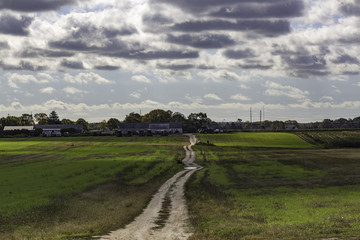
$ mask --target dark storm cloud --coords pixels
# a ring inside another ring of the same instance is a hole
[[[14,16],[7,14],[3,14],[5,15],[0,15],[0,33],[5,34],[21,36],[27,36],[29,33],[28,28],[34,19],[26,16],[23,16],[19,19]]]
[[[65,59],[61,62],[61,66],[66,67],[64,68],[75,69],[84,69],[84,66],[82,62],[78,61],[70,61]]]
[[[64,51],[55,51],[43,49],[32,48],[29,48],[25,49],[19,53],[18,54],[19,57],[23,58],[27,58],[46,57],[56,58],[59,57],[70,57],[74,55],[75,54],[70,52]]]
[[[338,41],[343,44],[359,44],[360,42],[360,35],[358,34],[354,34],[350,35],[345,37],[347,38],[340,38]]]
[[[360,16],[360,3],[358,0],[357,3],[353,4],[354,3],[345,3],[341,4],[340,9],[340,10],[344,15],[351,16]]]
[[[230,59],[238,59],[251,58],[256,56],[254,51],[251,49],[248,48],[244,50],[227,50],[222,54],[226,57]]]
[[[287,64],[292,76],[301,77],[307,77],[312,75],[319,76],[323,76],[328,74],[329,72],[327,68],[327,64],[325,59],[316,56],[306,55],[300,55],[296,56],[283,56],[282,59],[284,64]]]
[[[329,67],[325,59],[325,57],[331,53],[328,46],[318,46],[314,53],[310,52],[303,47],[299,46],[294,50],[289,50],[286,45],[273,44],[273,51],[271,51],[271,55],[278,56],[281,58],[283,67],[288,71],[290,76],[305,78],[312,76],[324,76],[329,74]]]
[[[46,57],[50,57],[54,58],[61,57],[70,57],[76,54],[73,53],[64,51],[56,51],[48,50],[44,50],[40,52],[40,55]]]
[[[210,8],[214,8],[224,6],[230,6],[245,3],[271,3],[284,2],[288,2],[285,0],[152,0],[152,2],[157,3],[164,3],[173,5],[181,8],[188,11],[195,12],[207,11]]]
[[[9,49],[10,47],[7,42],[4,42],[0,41],[0,49]]]
[[[258,63],[251,63],[247,64],[239,64],[239,67],[243,69],[251,69],[266,70],[271,69],[273,65],[266,65]]]
[[[216,69],[216,67],[211,65],[202,64],[196,67],[199,69],[204,70],[209,70]]]
[[[161,50],[159,51],[146,51],[148,52],[142,51],[138,52],[134,51],[126,52],[120,52],[110,53],[107,55],[120,58],[122,58],[140,60],[146,60],[167,59],[185,59],[189,58],[191,59],[198,58],[200,54],[196,51],[179,51],[173,50],[171,51]]]
[[[71,37],[70,38],[61,40],[59,41],[50,41],[48,44],[50,48],[61,49],[70,51],[87,52],[91,52],[99,54],[105,54],[106,52],[127,51],[129,50],[129,48],[126,44],[126,43],[116,39],[108,39],[107,43],[103,46],[99,46],[91,45],[92,44],[85,41],[87,40],[78,39],[80,40],[74,40],[73,41]]]
[[[112,28],[107,28],[103,27],[99,28],[91,24],[85,23],[76,23],[72,21],[69,21],[68,25],[72,26],[73,30],[69,33],[67,37],[59,40],[49,41],[48,45],[50,48],[59,49],[70,51],[83,52],[90,52],[100,54],[104,54],[107,52],[121,51],[126,51],[131,48],[124,42],[115,37],[122,36],[131,35],[137,33],[137,31],[134,27],[130,26],[124,26],[118,29]],[[132,42],[131,45],[137,45],[137,43]]]
[[[49,47],[59,49],[63,49],[71,51],[92,51],[97,49],[96,47],[92,46],[88,46],[87,43],[86,43],[81,40],[61,40],[59,41],[53,41],[49,42]]]
[[[170,34],[167,37],[167,42],[183,45],[191,46],[197,48],[203,48],[207,49],[216,48],[221,48],[233,45],[235,44],[235,41],[228,36],[229,35],[217,34],[212,34],[190,35],[186,35],[174,36]]]
[[[179,71],[186,70],[196,67],[194,65],[190,64],[174,64],[168,65],[158,64],[157,66],[162,69],[167,69],[175,71]]]
[[[220,20],[212,20],[208,21],[190,21],[176,24],[171,28],[176,31],[191,32],[198,32],[215,30],[242,31],[252,31],[256,33],[268,36],[275,36],[289,33],[291,32],[290,23],[289,21],[283,20],[272,21],[264,20],[239,20],[235,22],[226,21]]]
[[[166,27],[170,24],[174,23],[172,22],[174,21],[170,18],[160,13],[156,14],[147,14],[142,17],[142,21],[145,27],[144,29],[146,32],[157,33],[167,31]]]
[[[77,2],[78,1],[72,0],[1,0],[0,5],[0,9],[7,9],[16,11],[27,12],[49,11],[58,9],[63,6],[73,4]]]
[[[142,19],[143,23],[148,24],[168,24],[173,22],[172,19],[171,19],[167,17],[162,14],[158,13],[159,14],[148,14],[144,15]]]
[[[303,15],[304,5],[303,1],[299,0],[292,0],[274,4],[254,4],[252,3],[239,5],[235,7],[224,7],[217,11],[212,13],[211,15],[216,17],[237,18],[285,18],[298,17]]]
[[[95,69],[100,70],[105,70],[112,71],[120,69],[120,67],[118,66],[106,65],[103,65],[99,66],[95,66]]]
[[[359,64],[359,60],[356,58],[346,54],[344,54],[333,60],[331,60],[333,63],[338,64],[348,63],[349,64]]]
[[[347,75],[356,75],[360,74],[360,72],[358,71],[346,71],[342,72],[342,74]]]
[[[18,65],[10,65],[5,63],[1,61],[0,62],[0,67],[4,70],[19,70],[36,71],[41,71],[46,70],[46,67],[42,66],[37,66],[29,62],[25,61],[20,61]]]
[[[113,40],[107,45],[103,47],[89,46],[84,42],[80,40],[63,40],[57,41],[49,42],[49,47],[59,49],[64,49],[70,51],[89,52],[95,54],[106,56],[121,58],[140,60],[168,59],[175,59],[196,58],[200,57],[198,51],[180,51],[174,50],[168,51],[164,50],[154,51],[146,51],[138,46],[127,46],[124,42],[117,40]],[[136,42],[132,44],[137,45]]]

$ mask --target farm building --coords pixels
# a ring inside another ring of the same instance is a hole
[[[62,130],[69,129],[73,129],[77,132],[75,133],[82,133],[83,131],[83,126],[80,124],[77,125],[73,124],[64,124],[66,125],[58,124],[49,125],[51,124],[47,125],[35,125],[34,128],[37,129],[58,129]]]
[[[179,133],[183,133],[182,124],[180,123],[121,123],[119,126],[119,132],[120,132],[125,135],[129,133],[134,134],[144,135],[155,134],[160,134]]]
[[[42,135],[48,137],[60,137],[61,135],[61,129],[57,128],[52,128],[48,129],[42,129]]]
[[[34,131],[34,126],[5,126],[3,130],[6,131],[16,131],[23,130]]]
[[[42,129],[42,135],[45,136],[61,136],[61,132],[64,131],[73,131],[76,133],[82,133],[83,131],[83,126],[81,125],[67,124],[69,125],[55,124],[53,125],[35,125],[34,128],[37,129]]]

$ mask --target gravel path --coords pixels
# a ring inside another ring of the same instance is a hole
[[[189,135],[190,145],[184,147],[187,156],[183,159],[184,166],[184,170],[176,174],[161,186],[148,205],[144,210],[132,223],[128,224],[125,228],[114,231],[105,236],[97,237],[103,240],[145,240],[184,240],[189,238],[192,234],[189,227],[187,226],[188,214],[187,208],[184,196],[184,186],[186,182],[193,173],[202,168],[195,164],[195,153],[191,148],[197,141],[195,135]]]

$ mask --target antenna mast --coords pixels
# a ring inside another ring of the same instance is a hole
[[[250,108],[250,125],[251,123],[250,127],[252,130],[252,108]]]
[[[265,121],[265,107],[263,105],[263,121]]]

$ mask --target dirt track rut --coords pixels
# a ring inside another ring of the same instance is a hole
[[[193,173],[202,168],[194,163],[196,157],[194,152],[191,148],[197,141],[195,135],[188,135],[190,140],[190,145],[184,147],[186,155],[183,161],[185,168],[186,169],[176,174],[161,186],[157,193],[152,198],[148,205],[138,217],[124,228],[111,232],[108,235],[97,237],[102,240],[168,240],[184,240],[189,238],[192,234],[187,223],[188,217],[188,213],[186,203],[184,196],[184,186],[186,182]],[[170,206],[166,214],[161,216],[161,212],[163,212],[166,207],[164,202],[169,202]],[[163,220],[163,224],[159,224],[159,220]]]

